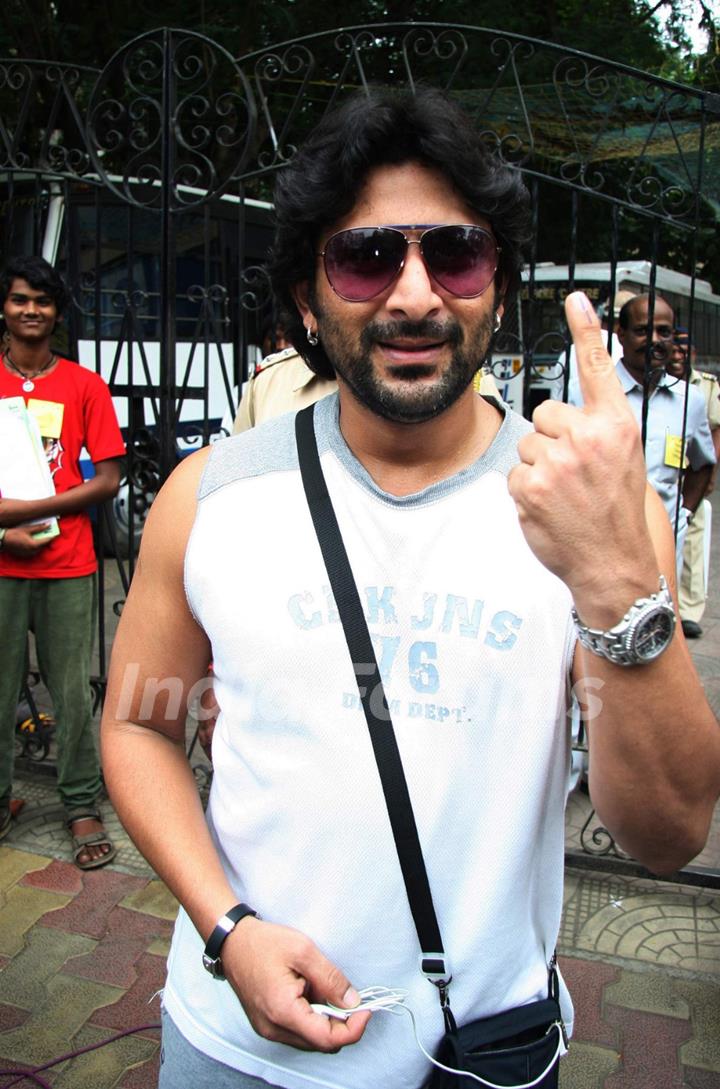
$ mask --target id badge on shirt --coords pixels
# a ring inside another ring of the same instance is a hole
[[[677,435],[671,435],[666,429],[664,464],[669,467],[675,468],[679,470],[683,464],[683,448],[682,437]]]
[[[64,410],[64,404],[35,398],[30,398],[27,404],[28,411],[32,414],[38,424],[40,433],[44,439],[59,439],[61,434]]]

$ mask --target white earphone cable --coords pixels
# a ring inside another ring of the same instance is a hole
[[[377,988],[366,988],[361,992],[366,1008],[371,1008],[373,1012],[384,1012],[396,1015],[405,1012],[410,1016],[414,1037],[418,1047],[426,1059],[435,1067],[448,1073],[473,1080],[487,1089],[534,1089],[549,1073],[565,1049],[562,1028],[559,1022],[553,1022],[548,1029],[548,1034],[554,1027],[558,1036],[558,1043],[552,1058],[543,1072],[531,1081],[511,1086],[498,1084],[471,1072],[458,1070],[442,1063],[433,1057],[422,1044],[418,1032],[416,1020],[413,1010],[405,1004],[406,992],[394,991],[378,986]]]

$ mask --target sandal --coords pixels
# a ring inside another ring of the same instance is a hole
[[[80,870],[89,870],[101,867],[113,860],[117,853],[117,849],[110,837],[104,830],[83,835],[73,835],[71,826],[78,821],[92,819],[102,823],[100,811],[87,809],[82,811],[77,811],[68,816],[66,822],[72,841],[73,861]],[[97,858],[91,858],[84,862],[79,861],[80,855],[90,846],[97,846],[107,844],[111,850]]]
[[[2,839],[9,833],[13,815],[9,803],[0,806],[0,839]]]

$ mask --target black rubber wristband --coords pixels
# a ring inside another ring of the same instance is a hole
[[[223,915],[209,937],[205,946],[203,957],[203,964],[206,969],[217,978],[223,978],[221,966],[219,962],[220,953],[225,940],[239,922],[248,915],[257,917],[257,912],[244,903],[238,903]]]

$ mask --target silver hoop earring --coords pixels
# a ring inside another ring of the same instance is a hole
[[[319,337],[313,333],[310,326],[306,327],[306,332],[307,340],[308,344],[314,347],[319,343]]]
[[[495,316],[494,327],[494,333],[496,333],[500,330],[501,326],[501,319],[500,315],[496,312]]]

